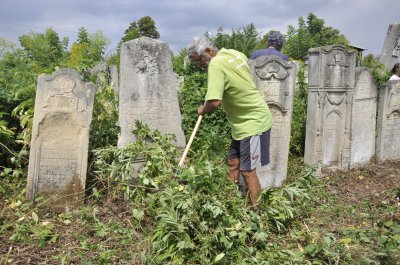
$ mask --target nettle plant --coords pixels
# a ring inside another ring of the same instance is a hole
[[[94,151],[98,195],[105,194],[110,199],[121,199],[131,203],[133,219],[137,221],[137,228],[147,233],[152,243],[147,258],[149,263],[171,262],[176,263],[194,263],[217,262],[230,263],[251,262],[252,256],[257,252],[261,253],[267,250],[268,239],[272,234],[286,231],[302,206],[307,200],[309,189],[316,180],[312,169],[289,185],[280,189],[268,189],[263,191],[260,200],[261,211],[255,212],[248,207],[247,201],[238,190],[237,186],[227,179],[227,168],[223,161],[210,158],[206,151],[194,152],[182,168],[178,168],[177,163],[181,153],[173,146],[171,137],[162,135],[157,131],[151,132],[146,125],[136,121],[136,142],[121,148],[113,147]],[[133,182],[133,165],[138,157],[144,158],[144,166]],[[186,180],[187,184],[183,185],[179,180]]]

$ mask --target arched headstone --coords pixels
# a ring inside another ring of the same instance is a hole
[[[78,73],[70,69],[62,69],[51,75],[40,75],[38,81],[35,104],[35,112],[33,122],[31,146],[28,171],[27,198],[34,199],[36,195],[42,194],[50,197],[48,203],[55,211],[60,211],[68,207],[75,207],[83,203],[85,188],[87,165],[89,132],[92,114],[95,89],[93,84],[84,82]]]

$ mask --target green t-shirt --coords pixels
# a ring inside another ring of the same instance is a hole
[[[247,137],[259,134],[271,128],[272,122],[272,116],[270,110],[258,91],[251,75],[246,56],[242,53],[235,50],[222,48],[210,62],[208,68],[208,88],[205,100],[222,100],[222,105],[226,113],[228,121],[232,129],[232,137],[236,140],[241,140]]]

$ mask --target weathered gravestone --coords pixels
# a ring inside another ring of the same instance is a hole
[[[341,169],[345,169],[349,167],[350,163],[350,142],[352,99],[352,91],[354,87],[355,79],[356,51],[347,51],[344,46],[337,45],[314,48],[309,50],[309,64],[307,121],[306,130],[305,153],[304,160],[306,164],[315,164],[326,167]]]
[[[107,69],[107,63],[103,61],[101,61],[91,68],[89,69],[89,73],[92,75],[97,75],[96,83],[97,89],[101,88],[103,83],[106,81]]]
[[[384,44],[379,60],[379,62],[385,65],[391,70],[395,63],[400,62],[400,25],[399,23],[395,23],[390,25],[389,26],[384,43]]]
[[[119,92],[119,80],[118,69],[116,65],[111,65],[109,68],[111,79],[111,85],[115,93],[118,94]]]
[[[364,67],[357,67],[355,75],[355,87],[353,91],[352,121],[351,136],[351,156],[350,167],[364,166],[369,163],[375,154],[376,121],[377,88],[372,75],[369,69]]]
[[[158,129],[162,134],[174,134],[176,138],[175,146],[184,148],[185,144],[185,139],[181,125],[181,116],[178,101],[176,85],[177,83],[175,74],[172,67],[171,53],[168,44],[164,42],[146,37],[142,37],[122,44],[121,49],[120,85],[119,102],[119,124],[121,128],[121,133],[118,143],[120,147],[135,141],[135,136],[131,133],[135,126],[135,121],[138,120],[147,123],[152,130]]]
[[[296,75],[296,68],[295,64],[286,61],[277,56],[263,56],[249,62],[250,68],[258,88],[261,94],[269,107],[273,117],[273,124],[271,130],[270,155],[270,163],[266,166],[257,168],[257,172],[262,188],[271,187],[278,187],[282,185],[286,178],[287,172],[292,113],[293,107],[293,97]]]
[[[92,83],[85,83],[77,72],[69,69],[62,69],[51,75],[40,75],[38,81],[35,104],[35,112],[33,122],[31,146],[28,171],[27,198],[32,199],[39,194],[50,196],[49,204],[55,211],[60,211],[68,207],[75,207],[82,204],[85,188],[87,165],[89,131],[92,115],[95,88]]]
[[[377,135],[376,150],[377,159],[381,162],[387,160],[400,160],[400,81],[389,81],[387,85],[381,87],[378,109]]]

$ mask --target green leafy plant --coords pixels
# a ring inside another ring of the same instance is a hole
[[[301,157],[304,155],[305,137],[306,128],[307,112],[308,85],[305,81],[305,66],[302,61],[297,72],[297,81],[296,88],[294,94],[294,99],[293,108],[291,129],[290,150],[290,154],[297,157]]]

